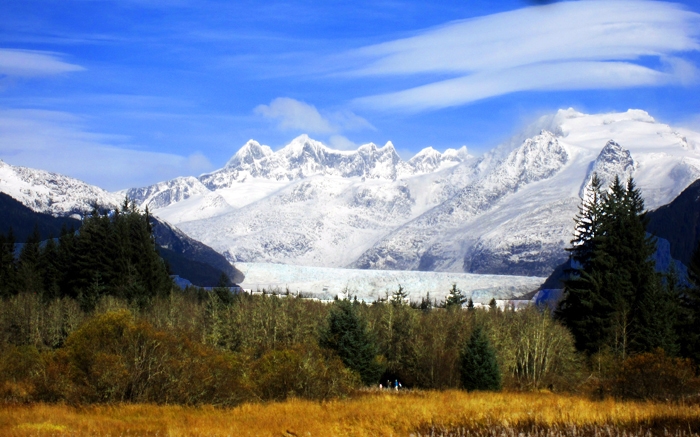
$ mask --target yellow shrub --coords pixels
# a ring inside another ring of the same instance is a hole
[[[624,398],[662,400],[678,400],[691,395],[697,395],[700,386],[695,375],[695,370],[691,361],[687,359],[668,357],[661,348],[651,353],[643,353],[628,358],[623,362],[622,367],[614,383],[614,394]]]

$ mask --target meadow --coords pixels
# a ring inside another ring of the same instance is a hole
[[[700,435],[700,405],[642,402],[624,402],[612,400],[595,401],[585,397],[547,393],[503,393],[448,391],[359,391],[350,398],[320,402],[293,398],[282,402],[247,403],[231,408],[134,404],[93,405],[81,407],[58,404],[6,404],[0,407],[0,435],[11,437],[40,436],[351,436],[520,436],[595,436]]]

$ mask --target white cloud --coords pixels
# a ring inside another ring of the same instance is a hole
[[[336,130],[327,119],[322,116],[314,106],[291,98],[282,97],[274,99],[269,105],[260,105],[255,108],[254,112],[267,118],[277,120],[281,129],[302,130],[314,133],[334,133]]]
[[[0,110],[0,158],[11,164],[43,169],[75,177],[108,190],[115,190],[132,187],[142,186],[188,174],[199,174],[214,168],[206,157],[200,153],[195,153],[190,156],[145,151],[127,147],[124,143],[129,138],[87,132],[82,125],[80,118],[68,113],[52,111],[34,110]]]
[[[416,111],[461,105],[489,97],[521,91],[534,91],[602,89],[669,84],[680,82],[675,72],[661,72],[642,66],[621,62],[566,62],[564,63],[537,64],[491,72],[483,72],[438,82],[398,92],[357,99],[357,102],[365,106],[371,106],[397,110]]]
[[[334,134],[344,131],[352,130],[375,129],[367,120],[349,111],[343,111],[329,112],[322,114],[312,105],[291,98],[282,97],[274,99],[269,105],[260,105],[255,108],[255,113],[269,119],[277,121],[279,128],[283,130],[296,130],[314,134]]]
[[[34,77],[49,76],[64,73],[80,71],[84,70],[83,67],[63,61],[54,53],[26,50],[4,49],[0,49],[0,76],[19,77]]]
[[[382,108],[420,110],[463,104],[516,91],[555,89],[581,89],[685,84],[697,80],[697,71],[693,65],[679,58],[680,53],[700,50],[700,15],[673,3],[642,0],[582,0],[527,8],[451,23],[421,32],[412,37],[361,48],[338,59],[342,74],[359,76],[422,75],[418,77],[441,77],[416,88],[360,99],[360,103]],[[643,60],[650,57],[661,61],[662,67],[655,69],[644,65]],[[446,75],[454,77],[444,81]]]

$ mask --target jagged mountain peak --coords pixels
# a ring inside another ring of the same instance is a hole
[[[319,141],[312,139],[306,134],[302,134],[295,138],[288,144],[275,153],[288,156],[299,156],[305,153],[313,155],[317,155],[330,152],[339,152],[329,148]]]
[[[636,168],[636,164],[631,155],[630,151],[624,148],[614,140],[609,140],[603,148],[594,163],[593,170],[599,173],[599,177],[603,178],[611,176],[613,179],[615,175],[624,176],[629,177]]]
[[[428,146],[420,151],[413,157],[409,161],[416,159],[416,158],[420,158],[428,156],[432,157],[435,156],[442,156],[442,153],[435,149],[431,146]]]
[[[245,143],[227,163],[224,168],[236,167],[242,165],[252,165],[253,163],[273,154],[271,148],[265,145],[263,145],[252,139]]]
[[[357,152],[361,153],[365,153],[378,150],[379,148],[375,143],[371,142],[370,143],[364,144],[360,146],[357,150]]]
[[[623,182],[633,175],[637,167],[637,164],[632,157],[631,152],[623,147],[615,141],[611,139],[605,145],[592,164],[579,193],[580,197],[584,198],[588,195],[592,178],[594,173],[597,175],[601,182],[603,190],[611,184],[616,176],[620,178]]]
[[[417,172],[428,173],[437,170],[446,166],[451,166],[459,163],[465,160],[469,157],[466,147],[463,147],[458,150],[454,149],[447,149],[444,154],[440,152],[432,147],[426,147],[419,152],[408,161],[408,164],[415,168]]]
[[[451,159],[459,159],[460,161],[465,160],[473,156],[470,155],[466,146],[462,146],[462,147],[458,149],[450,148],[446,149],[442,156]]]
[[[394,145],[391,141],[387,141],[384,146],[379,147],[375,143],[371,142],[366,144],[361,145],[357,150],[357,153],[364,154],[372,153],[387,154],[396,154],[396,150]]]
[[[131,199],[137,202],[138,205],[143,208],[148,207],[152,210],[165,207],[171,204],[183,201],[194,196],[202,196],[211,194],[209,189],[197,178],[190,176],[186,177],[180,177],[141,188],[134,188],[126,190],[125,194]]]

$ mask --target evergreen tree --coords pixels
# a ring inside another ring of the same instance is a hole
[[[350,369],[358,373],[364,384],[368,385],[377,383],[383,372],[383,367],[377,359],[378,349],[374,339],[368,331],[365,320],[360,317],[357,310],[357,305],[346,299],[334,301],[329,315],[327,325],[320,335],[319,343],[322,347],[335,350],[343,363]]]
[[[60,273],[59,282],[60,297],[66,296],[76,298],[77,296],[72,285],[76,280],[76,271],[73,266],[76,253],[75,247],[76,237],[76,232],[74,228],[68,230],[64,224],[61,230],[57,252],[56,266]]]
[[[430,297],[430,293],[426,291],[426,296],[423,298],[421,298],[420,309],[426,312],[427,312],[431,311],[433,307],[433,303]]]
[[[468,311],[474,311],[475,309],[474,303],[471,297],[468,299],[467,306]]]
[[[59,269],[58,246],[53,238],[49,238],[41,250],[39,261],[39,269],[43,276],[43,297],[48,300],[56,298],[60,296],[61,271]]]
[[[142,307],[149,305],[153,297],[168,295],[172,286],[165,264],[157,252],[152,232],[148,211],[144,214],[138,211],[133,203],[126,199],[121,208],[109,213],[100,213],[96,206],[88,217],[84,219],[79,234],[71,238],[68,233],[61,237],[61,241],[72,247],[69,253],[59,249],[60,259],[69,263],[68,287],[75,296],[79,298],[84,309],[89,311],[102,295],[110,295],[124,298]]]
[[[492,298],[489,303],[489,312],[497,312],[498,310],[498,308],[497,303],[495,298]]]
[[[216,287],[212,290],[219,300],[224,306],[230,306],[234,301],[234,297],[229,287],[230,280],[226,274],[222,273],[219,279]]]
[[[456,284],[455,282],[449,292],[448,296],[445,302],[445,307],[449,309],[454,308],[461,309],[463,305],[467,300],[464,294],[461,290],[457,288]]]
[[[33,231],[22,246],[18,261],[18,279],[19,291],[39,295],[43,294],[43,276],[40,267],[41,250],[40,245],[41,241],[38,226],[35,226]]]
[[[606,293],[606,272],[612,268],[612,260],[605,251],[599,249],[605,237],[601,231],[605,196],[602,193],[602,183],[595,172],[586,191],[575,220],[575,233],[569,249],[571,268],[567,271],[568,276],[564,281],[565,293],[556,314],[572,332],[578,349],[593,353],[601,349],[609,337],[610,330],[611,304]]]
[[[641,351],[653,351],[659,348],[663,349],[667,354],[673,356],[680,353],[680,340],[676,330],[682,318],[681,293],[677,271],[673,266],[670,272],[664,275],[663,283],[659,283],[653,288],[639,297],[638,308],[636,317],[637,327],[633,349]]]
[[[395,306],[399,306],[405,304],[408,299],[408,293],[406,293],[401,285],[399,284],[398,290],[393,293],[391,299],[391,303]]]
[[[460,375],[463,388],[468,391],[478,390],[493,391],[497,391],[501,389],[501,376],[495,353],[483,328],[479,324],[473,331],[469,339],[466,343],[460,355]]]
[[[662,332],[672,332],[667,329],[670,312],[674,309],[662,310],[655,307],[655,301],[663,296],[661,281],[656,273],[652,256],[655,251],[655,242],[645,231],[644,203],[640,192],[631,177],[625,187],[617,177],[604,195],[598,195],[599,183],[594,175],[589,197],[583,200],[577,220],[575,237],[570,250],[573,269],[565,282],[565,295],[557,312],[558,317],[571,329],[579,349],[591,353],[610,348],[624,357],[631,351],[647,351],[664,344],[670,354],[674,348],[672,338],[657,331],[663,327]]]
[[[571,242],[572,246],[567,249],[570,253],[570,257],[575,263],[583,268],[587,268],[587,263],[592,259],[595,242],[595,237],[599,235],[599,231],[602,215],[602,183],[597,174],[593,173],[590,184],[585,191],[582,203],[579,207],[579,212],[575,218],[575,227],[574,238]]]
[[[14,254],[15,246],[15,238],[12,228],[10,228],[7,235],[0,234],[0,297],[8,297],[17,293],[17,286],[16,282],[17,278],[17,267]]]

